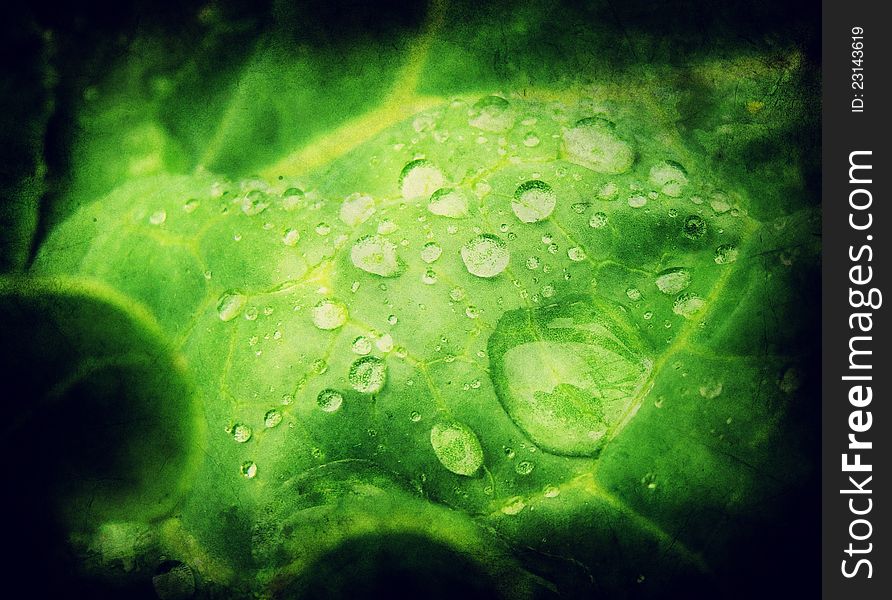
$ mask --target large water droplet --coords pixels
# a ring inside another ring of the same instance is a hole
[[[386,382],[386,376],[387,372],[385,363],[382,359],[371,356],[366,356],[359,359],[352,364],[349,371],[349,380],[351,385],[356,391],[366,394],[376,394],[382,390]]]
[[[469,212],[469,205],[468,200],[465,194],[459,190],[451,188],[440,188],[431,195],[428,205],[428,209],[432,214],[449,218],[458,219],[467,217]]]
[[[470,110],[469,125],[482,130],[492,132],[502,132],[513,126],[515,119],[515,115],[508,100],[492,94],[477,101]]]
[[[317,405],[323,412],[335,412],[342,406],[344,398],[340,392],[332,389],[324,389],[317,395]]]
[[[685,218],[683,226],[683,235],[689,239],[696,240],[704,236],[707,227],[706,222],[700,215],[690,215]]]
[[[166,221],[167,215],[166,211],[164,209],[160,209],[149,216],[149,223],[153,225],[162,225]]]
[[[250,427],[244,424],[238,423],[231,426],[230,433],[237,443],[246,443],[252,436],[252,431]]]
[[[521,222],[532,223],[544,220],[552,214],[556,205],[557,198],[555,193],[550,185],[540,180],[531,180],[523,183],[516,189],[511,205],[513,213]]]
[[[735,262],[738,256],[738,250],[736,246],[732,244],[724,244],[717,247],[715,251],[714,258],[715,263],[720,264],[729,264]]]
[[[434,262],[442,255],[442,248],[435,242],[427,242],[422,248],[421,253],[421,257],[424,262],[429,264]]]
[[[445,182],[443,172],[427,159],[417,159],[406,164],[400,174],[399,180],[402,196],[408,200],[420,198],[428,198],[435,191],[443,187]]]
[[[292,211],[300,207],[304,204],[305,198],[305,194],[301,189],[293,187],[287,189],[282,195],[281,204],[285,211]]]
[[[687,173],[683,166],[675,161],[668,160],[660,163],[652,167],[649,174],[651,183],[656,187],[664,194],[671,197],[679,197],[688,181],[687,177]]]
[[[504,271],[508,264],[510,256],[506,243],[497,236],[489,234],[481,234],[467,242],[460,250],[461,257],[469,273],[478,277],[485,278],[494,277]]]
[[[339,212],[339,216],[342,222],[351,227],[357,226],[363,223],[371,217],[375,211],[375,204],[374,200],[371,196],[355,193],[347,197],[343,202]]]
[[[681,267],[667,269],[659,273],[655,280],[655,284],[662,293],[669,295],[674,295],[684,290],[691,284],[692,278],[691,272],[688,269]]]
[[[580,120],[572,128],[565,130],[563,135],[564,149],[570,161],[598,172],[615,174],[624,173],[630,169],[634,161],[634,153],[631,146],[615,134],[613,124],[604,119],[595,117]]]
[[[333,300],[327,299],[321,301],[312,308],[312,319],[315,326],[322,330],[332,330],[341,327],[346,321],[348,317],[348,309],[343,303]]]
[[[435,455],[443,466],[450,471],[459,475],[471,476],[483,465],[483,451],[477,435],[467,426],[459,422],[450,423],[438,423],[431,428],[430,439]]]
[[[653,363],[645,354],[644,345],[620,308],[610,304],[577,300],[540,308],[509,311],[502,316],[488,344],[493,382],[500,401],[511,418],[536,445],[555,453],[569,455],[594,455],[599,451],[609,433],[624,425],[645,390]]]
[[[281,412],[277,409],[271,409],[265,413],[264,418],[264,426],[267,428],[273,428],[277,426],[282,422],[283,416]]]
[[[226,322],[236,318],[241,313],[247,299],[244,295],[234,292],[224,292],[218,301],[217,306],[218,315],[221,320]]]
[[[368,235],[358,239],[351,249],[351,262],[358,268],[369,273],[385,277],[394,277],[400,274],[400,265],[396,251],[396,245],[380,235]]]
[[[688,293],[685,293],[678,296],[673,304],[673,312],[683,317],[688,318],[696,314],[704,307],[705,303],[703,299],[696,295]]]

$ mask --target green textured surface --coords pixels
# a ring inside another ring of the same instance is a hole
[[[298,17],[279,7],[276,32],[255,40],[249,55],[196,90],[203,55],[162,69],[160,37],[139,36],[78,107],[70,183],[60,194],[30,271],[42,281],[81,282],[71,315],[115,297],[114,308],[136,323],[156,322],[164,360],[179,366],[183,380],[147,377],[120,393],[122,404],[145,405],[144,396],[174,396],[203,415],[194,440],[173,449],[143,451],[159,460],[166,452],[184,464],[175,505],[150,516],[137,508],[144,499],[112,500],[116,514],[85,508],[67,536],[83,571],[100,580],[148,582],[162,557],[189,565],[156,577],[156,590],[192,585],[204,597],[314,597],[360,584],[339,574],[338,562],[430,543],[429,560],[388,575],[408,586],[443,575],[443,564],[466,560],[468,596],[496,589],[509,598],[601,593],[613,597],[661,597],[676,585],[691,595],[729,595],[748,577],[752,535],[782,521],[814,472],[809,339],[814,326],[821,212],[806,184],[808,151],[798,149],[815,124],[812,68],[797,48],[768,42],[764,47],[687,52],[684,66],[670,63],[655,38],[625,32],[640,58],[611,71],[594,51],[618,31],[592,8],[553,13],[544,5],[528,4],[495,30],[486,10],[434,6],[419,24],[337,40],[292,39],[285,33]],[[121,325],[80,317],[75,327],[114,340],[129,335]],[[205,27],[225,37],[226,22],[210,8],[198,14]],[[11,279],[8,295],[27,305],[27,284]],[[581,18],[593,24],[573,42],[571,24]],[[382,564],[363,563],[360,572],[382,574]]]

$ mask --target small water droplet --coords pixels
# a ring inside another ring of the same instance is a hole
[[[264,426],[267,428],[273,428],[280,424],[283,418],[282,414],[279,410],[275,409],[271,409],[265,413],[264,420]]]
[[[567,254],[569,259],[575,262],[585,261],[586,255],[584,251],[581,247],[575,246],[577,247],[572,247],[567,250]]]
[[[495,235],[487,234],[481,234],[467,242],[460,250],[461,256],[467,270],[470,274],[483,278],[489,278],[494,277],[504,271],[509,262],[510,255],[505,242]]]
[[[524,146],[532,148],[538,146],[540,143],[540,139],[534,132],[530,132],[525,135],[523,142]]]
[[[399,184],[403,198],[410,200],[430,197],[432,193],[444,186],[445,179],[440,169],[427,159],[416,159],[406,164],[401,171],[399,178]]]
[[[331,413],[337,411],[342,406],[344,399],[341,393],[332,389],[324,389],[317,395],[317,405],[322,411]]]
[[[465,313],[468,318],[473,319],[477,319],[480,314],[478,308],[472,305],[466,307]]]
[[[217,306],[218,315],[221,320],[225,322],[230,321],[240,315],[246,302],[246,296],[235,292],[224,292],[218,301]]]
[[[696,240],[704,236],[707,227],[706,222],[700,215],[690,215],[685,218],[683,226],[683,235],[689,239]]]
[[[593,228],[599,229],[605,227],[608,221],[608,217],[606,213],[602,212],[597,212],[592,215],[589,221],[589,226]]]
[[[255,189],[246,194],[241,203],[241,209],[243,213],[249,216],[253,216],[261,213],[268,208],[269,204],[267,196],[263,191]]]
[[[160,209],[150,215],[149,219],[149,223],[153,225],[159,226],[166,222],[167,214],[164,209]]]
[[[686,318],[693,316],[697,313],[704,307],[705,303],[703,299],[696,295],[688,293],[685,293],[678,296],[673,304],[673,312]]]
[[[482,98],[476,102],[470,110],[468,124],[483,131],[494,132],[500,132],[505,131],[513,126],[515,119],[515,115],[509,102],[500,96],[491,95]]]
[[[321,301],[312,308],[312,320],[315,326],[322,330],[333,330],[339,328],[347,321],[348,315],[348,309],[343,303],[333,300],[327,299]]]
[[[430,433],[430,441],[436,456],[442,465],[448,470],[459,475],[471,476],[483,465],[483,451],[477,435],[465,424],[458,422],[438,423],[433,426]]]
[[[314,230],[318,235],[323,236],[328,235],[331,230],[331,226],[326,223],[322,222],[317,224]]]
[[[735,245],[731,244],[723,244],[716,248],[714,256],[714,262],[718,264],[729,264],[734,262],[737,260],[739,251]]]
[[[241,464],[240,468],[240,472],[245,478],[252,479],[256,476],[257,472],[257,465],[252,461],[246,461]]]
[[[422,248],[421,253],[421,257],[424,262],[429,264],[434,262],[439,259],[442,253],[442,248],[435,242],[427,242]]]
[[[520,475],[525,476],[530,474],[534,469],[534,464],[529,461],[519,461],[515,466],[515,472]]]
[[[299,239],[299,232],[293,228],[289,228],[285,230],[282,238],[282,242],[287,246],[292,247],[296,245]]]
[[[434,285],[437,281],[437,276],[435,272],[431,269],[427,269],[422,275],[421,279],[424,284],[429,285]]]
[[[282,195],[282,199],[281,203],[284,210],[289,211],[295,210],[303,205],[305,197],[303,190],[295,187],[290,187]]]
[[[626,290],[626,294],[629,299],[633,301],[637,301],[641,299],[642,295],[639,289],[634,287],[630,287]]]
[[[351,249],[351,261],[354,266],[366,272],[384,277],[394,277],[400,274],[400,265],[396,251],[396,245],[380,235],[368,235],[358,239]]]
[[[557,196],[550,185],[540,180],[530,180],[521,184],[515,191],[511,205],[513,213],[522,223],[533,223],[541,221],[549,217],[554,210],[557,200]]]
[[[667,269],[659,273],[655,279],[655,283],[660,292],[669,295],[675,295],[687,288],[691,284],[692,278],[691,272],[688,269],[681,267]]]
[[[633,208],[641,208],[647,204],[647,198],[643,196],[639,195],[634,195],[628,198],[628,205]]]
[[[371,356],[367,356],[359,359],[352,364],[350,368],[348,377],[351,385],[356,391],[366,394],[376,394],[382,390],[386,382],[387,371],[385,362],[379,358]]]
[[[252,431],[250,427],[241,423],[236,423],[231,428],[229,432],[237,443],[246,443],[252,436]]]
[[[721,395],[723,389],[723,385],[721,381],[711,380],[703,383],[698,389],[700,396],[706,399],[714,399]]]
[[[359,336],[354,339],[351,347],[353,352],[359,355],[366,355],[370,353],[372,348],[372,342],[367,337]]]
[[[200,204],[198,200],[193,198],[186,201],[183,206],[183,211],[188,214],[194,212],[198,208]]]
[[[344,200],[340,208],[339,217],[348,227],[355,227],[367,221],[375,212],[375,200],[370,196],[356,192],[350,195]]]

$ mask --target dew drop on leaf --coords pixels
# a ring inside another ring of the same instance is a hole
[[[225,322],[230,321],[240,315],[246,302],[246,297],[241,294],[233,292],[224,292],[218,301],[217,306],[218,315],[221,320]]]
[[[230,433],[235,441],[238,443],[246,443],[252,436],[252,431],[250,427],[241,423],[237,423],[232,426]]]
[[[706,222],[700,215],[690,215],[685,218],[683,226],[683,235],[689,239],[696,240],[702,237],[706,232]]]
[[[634,161],[634,152],[631,146],[616,135],[613,124],[605,119],[597,117],[580,119],[572,128],[565,130],[563,137],[563,147],[568,159],[572,162],[597,172],[615,174],[624,173],[630,169]]]
[[[375,211],[375,202],[371,196],[358,193],[354,193],[347,197],[342,204],[339,213],[339,217],[343,223],[351,227],[357,226],[363,223],[371,217]]]
[[[343,303],[333,300],[327,299],[321,301],[312,308],[312,319],[315,326],[322,330],[332,330],[341,327],[346,321],[348,317],[348,309]]]
[[[352,364],[349,371],[349,381],[352,387],[357,391],[364,394],[376,394],[382,390],[386,382],[386,376],[387,372],[385,363],[382,359],[371,356],[366,356],[359,359]]]
[[[708,399],[713,399],[718,397],[723,392],[723,385],[721,381],[708,381],[700,385],[698,390],[701,397]]]
[[[317,405],[323,412],[335,412],[342,406],[344,398],[340,392],[332,389],[324,389],[317,395]]]
[[[252,479],[256,476],[257,472],[257,465],[252,461],[246,461],[241,464],[240,468],[240,472],[245,478]]]
[[[452,188],[440,188],[432,194],[428,203],[428,209],[432,214],[454,219],[459,219],[467,217],[469,212],[468,208],[469,204],[466,195],[460,191]]]
[[[280,424],[283,418],[282,412],[277,409],[271,409],[265,413],[264,418],[264,426],[267,428],[273,428]]]
[[[531,474],[534,469],[534,464],[529,461],[519,461],[515,466],[515,472],[520,475],[525,476]]]
[[[508,264],[510,255],[506,243],[497,236],[490,234],[482,234],[465,243],[460,250],[461,256],[467,270],[470,274],[483,278],[489,278],[494,277],[504,271]]]
[[[738,257],[738,250],[736,246],[732,244],[724,244],[717,247],[715,251],[714,258],[715,263],[720,264],[729,264],[735,262]]]
[[[608,221],[607,214],[599,211],[593,214],[589,221],[589,226],[593,228],[599,229],[605,227]]]
[[[675,161],[668,160],[657,164],[652,167],[649,173],[649,181],[664,194],[671,197],[679,197],[688,182],[687,173],[683,166]]]
[[[401,171],[399,178],[399,184],[403,198],[410,200],[429,197],[437,190],[444,186],[445,180],[441,170],[427,159],[416,159],[406,164]]]
[[[369,235],[361,238],[354,244],[351,250],[351,261],[354,266],[366,272],[384,277],[394,277],[400,274],[400,266],[397,256],[396,245],[379,235]]]
[[[451,423],[438,423],[431,428],[430,439],[435,455],[442,465],[448,470],[459,475],[471,476],[483,465],[483,451],[477,435],[467,426],[459,422]]]
[[[290,228],[285,230],[282,239],[283,244],[287,246],[292,247],[296,245],[299,239],[299,233],[295,228]]]
[[[584,251],[581,247],[576,246],[568,249],[567,252],[568,257],[571,261],[578,262],[584,261],[586,259],[586,255]]]
[[[298,188],[293,187],[287,189],[283,194],[281,203],[284,210],[291,211],[301,207],[304,202],[305,196],[304,192]]]
[[[521,184],[515,191],[511,205],[512,211],[519,220],[524,223],[533,223],[541,221],[549,217],[554,210],[557,200],[555,192],[549,184],[540,180],[530,180]]]
[[[358,355],[366,355],[370,353],[372,348],[372,343],[367,337],[361,336],[357,336],[354,340],[351,347],[353,352]]]
[[[673,312],[686,318],[693,316],[701,310],[706,303],[703,299],[696,295],[688,293],[684,293],[677,297],[673,304]]]
[[[435,242],[427,242],[422,248],[421,253],[421,257],[424,262],[429,264],[434,262],[442,255],[442,248]]]
[[[687,288],[691,284],[692,278],[691,272],[687,269],[682,267],[677,267],[664,270],[658,274],[655,280],[655,284],[662,293],[669,295],[675,295]]]
[[[167,215],[165,210],[161,209],[151,214],[149,218],[149,223],[156,226],[161,225],[166,221]]]
[[[473,127],[490,132],[501,132],[513,127],[515,115],[508,100],[496,95],[490,95],[480,99],[471,107],[468,123]]]
[[[538,146],[540,143],[540,139],[534,132],[530,132],[525,135],[523,142],[524,146],[532,148]]]

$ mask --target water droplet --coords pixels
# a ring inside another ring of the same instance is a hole
[[[275,409],[271,409],[265,413],[264,420],[264,426],[267,428],[273,428],[280,424],[283,419],[283,415],[279,410]]]
[[[301,189],[294,187],[286,189],[283,194],[281,203],[284,210],[289,211],[295,210],[297,208],[301,207],[304,202],[305,196],[304,192]]]
[[[246,296],[235,292],[224,292],[218,301],[217,306],[218,315],[221,320],[225,322],[230,321],[240,315],[246,302]]]
[[[507,100],[499,96],[491,95],[482,98],[475,103],[470,111],[469,125],[488,132],[499,132],[507,130],[514,125],[515,115],[510,104]]]
[[[667,160],[657,164],[652,167],[649,174],[651,183],[656,187],[664,194],[671,197],[679,197],[683,189],[688,183],[687,172],[681,164],[671,160]]]
[[[602,212],[597,212],[592,215],[589,221],[589,226],[593,228],[599,229],[605,227],[608,221],[608,217],[606,213]]]
[[[567,250],[567,254],[569,259],[575,262],[585,261],[587,255],[581,247],[575,246],[577,247],[572,247]]]
[[[386,219],[379,223],[377,229],[377,233],[381,235],[387,235],[397,231],[399,227],[392,220]]]
[[[149,219],[149,223],[156,226],[161,225],[166,221],[167,215],[166,211],[164,209],[160,209],[150,215]]]
[[[507,515],[511,516],[519,514],[526,506],[525,502],[520,496],[509,499],[501,508],[501,512]]]
[[[396,315],[392,314],[387,317],[387,322],[392,326],[397,324],[398,322],[398,318]]]
[[[634,195],[628,198],[628,205],[633,208],[641,208],[647,204],[647,198],[641,195]]]
[[[374,199],[370,196],[358,193],[353,193],[344,200],[339,211],[339,217],[347,226],[354,227],[360,225],[370,218],[375,213],[375,204]]]
[[[257,472],[257,465],[252,461],[246,461],[241,464],[240,468],[240,472],[245,478],[252,479],[256,476]]]
[[[721,395],[723,388],[722,381],[712,380],[703,383],[698,389],[700,396],[706,399],[714,399]]]
[[[287,246],[292,247],[296,245],[299,239],[299,233],[295,228],[290,228],[285,230],[282,239],[283,243]]]
[[[351,262],[358,268],[369,273],[385,277],[394,277],[400,274],[400,265],[396,251],[396,245],[379,235],[368,235],[358,239],[351,249]]]
[[[376,394],[382,390],[386,382],[386,376],[387,372],[385,363],[382,359],[371,356],[367,356],[359,359],[352,364],[349,371],[349,380],[351,385],[356,391],[366,394]]]
[[[268,208],[269,204],[267,196],[263,191],[254,189],[246,194],[241,203],[241,209],[243,213],[249,216],[253,216],[261,213]]]
[[[327,362],[323,359],[315,359],[311,365],[311,369],[313,373],[318,374],[324,374],[328,370],[328,366]]]
[[[370,353],[372,348],[372,342],[367,337],[361,336],[357,336],[353,341],[352,346],[352,350],[355,354],[362,355],[366,355]]]
[[[683,235],[689,239],[696,240],[702,237],[706,232],[706,222],[700,215],[690,215],[685,218],[683,226]]]
[[[427,242],[422,248],[421,253],[421,257],[424,262],[429,264],[434,262],[442,255],[442,248],[435,242]]]
[[[504,271],[508,264],[510,256],[505,242],[495,235],[489,234],[481,234],[467,242],[460,250],[461,257],[469,273],[478,277],[485,278],[494,277]]]
[[[542,288],[541,294],[542,293],[543,298],[550,298],[554,296],[555,292],[555,288],[551,285],[547,285]]]
[[[724,244],[717,247],[715,251],[714,258],[715,263],[720,264],[729,264],[734,262],[737,260],[739,251],[735,245],[731,244]]]
[[[244,424],[238,423],[231,426],[230,433],[237,443],[246,443],[252,436],[252,431],[250,427]]]
[[[634,162],[634,152],[631,146],[616,135],[613,124],[605,119],[597,117],[580,119],[572,128],[565,130],[563,137],[564,149],[569,160],[574,163],[598,172],[615,174],[627,172]]]
[[[458,287],[456,287],[451,289],[449,295],[451,300],[457,302],[463,300],[466,296],[464,290]]]
[[[669,295],[675,295],[687,288],[691,284],[692,278],[691,272],[688,269],[681,267],[667,269],[659,273],[656,278],[655,283],[659,290],[663,293]]]
[[[433,192],[443,187],[445,182],[444,176],[438,167],[428,160],[424,159],[416,159],[406,164],[400,173],[399,180],[402,196],[408,200],[430,197]]]
[[[429,285],[434,285],[437,281],[437,276],[435,272],[431,269],[427,269],[422,275],[421,279],[424,284]]]
[[[467,198],[461,191],[451,188],[440,188],[431,195],[427,208],[432,214],[449,218],[458,219],[468,217],[468,202]]]
[[[423,114],[416,116],[412,123],[413,129],[418,133],[430,130],[436,128],[436,120],[434,116],[429,114]]]
[[[348,315],[348,309],[343,303],[333,300],[327,299],[321,301],[312,308],[312,319],[315,326],[322,330],[333,330],[339,328],[347,321]]]
[[[710,206],[716,214],[722,214],[729,211],[731,207],[730,201],[724,193],[719,191],[714,193],[711,197],[709,201]]]
[[[645,346],[614,310],[590,300],[577,300],[529,309],[517,309],[503,313],[489,342],[494,387],[504,409],[521,430],[540,448],[559,454],[574,455],[594,455],[600,450],[609,430],[622,426],[628,408],[647,383],[654,362],[645,356]]]
[[[375,339],[375,345],[380,352],[388,353],[393,350],[394,344],[392,336],[389,334],[384,334]]]
[[[521,184],[515,191],[511,205],[513,213],[522,223],[532,223],[542,221],[551,215],[556,205],[557,197],[551,186],[540,180],[530,180]]]
[[[705,303],[703,299],[696,295],[688,293],[685,293],[678,296],[673,304],[673,312],[678,315],[688,318],[694,315],[704,307]]]
[[[331,230],[331,226],[326,223],[322,222],[315,226],[315,231],[318,235],[323,236],[328,235]]]
[[[530,474],[534,469],[534,464],[529,461],[519,461],[515,466],[515,472],[520,475],[525,476]]]
[[[626,290],[626,294],[629,299],[633,301],[637,301],[641,299],[642,296],[641,291],[634,287],[630,287]]]
[[[527,259],[526,263],[527,269],[534,270],[538,268],[540,264],[540,260],[534,256],[532,256]]]
[[[478,308],[472,305],[466,307],[465,313],[468,318],[473,319],[477,319],[480,314]]]
[[[430,439],[435,455],[443,466],[448,470],[459,475],[471,476],[483,465],[483,451],[477,435],[465,424],[458,422],[451,423],[438,423],[431,428]]]
[[[324,389],[317,395],[317,405],[323,412],[335,412],[342,406],[344,399],[341,393],[332,389]]]
[[[184,203],[183,207],[183,211],[187,213],[191,213],[195,211],[199,207],[200,203],[197,199],[189,199]]]
[[[543,491],[543,496],[547,498],[554,498],[560,495],[560,490],[558,487],[551,485],[547,485]]]
[[[421,414],[417,411],[412,411],[410,415],[410,420],[413,422],[419,422],[422,418]]]
[[[540,144],[540,140],[538,136],[533,132],[529,132],[524,136],[523,142],[524,146],[532,148],[537,146]]]

